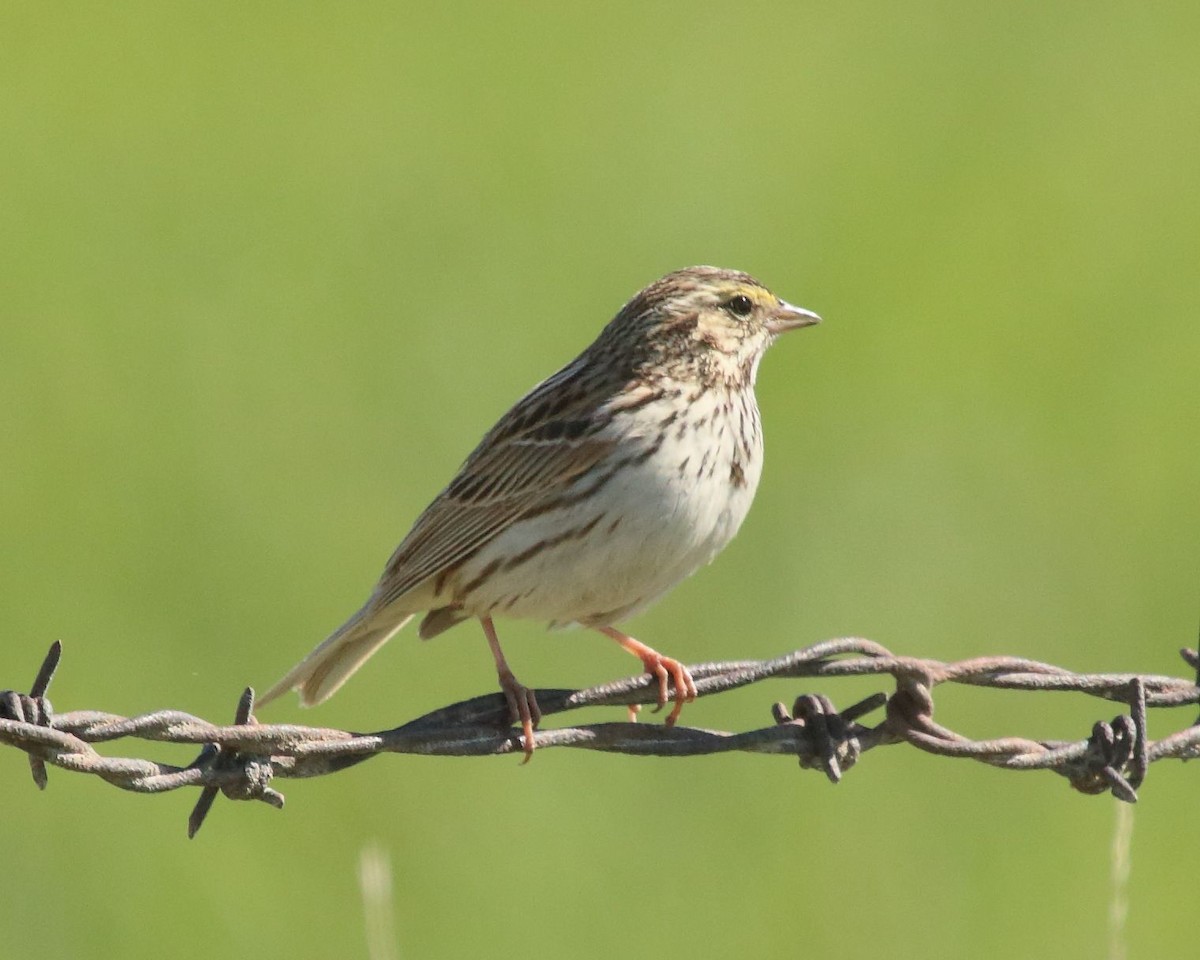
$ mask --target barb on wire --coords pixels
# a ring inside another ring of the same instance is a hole
[[[904,743],[935,755],[970,759],[1011,770],[1053,770],[1084,794],[1106,793],[1133,803],[1151,762],[1200,757],[1200,722],[1154,741],[1147,736],[1147,710],[1200,704],[1200,679],[1135,674],[1079,674],[1046,663],[1006,656],[980,657],[951,663],[896,655],[871,640],[849,638],[826,641],[771,660],[708,663],[690,667],[699,696],[714,695],[772,678],[889,677],[893,686],[839,712],[825,695],[801,694],[790,711],[780,702],[771,707],[774,724],[739,733],[628,722],[601,722],[536,731],[535,748],[568,747],[636,755],[676,757],[735,751],[795,756],[802,767],[819,769],[835,784],[868,749]],[[329,775],[382,753],[477,756],[524,752],[522,737],[510,724],[508,702],[498,692],[455,703],[388,730],[366,733],[284,724],[260,724],[253,715],[254,690],[243,691],[232,725],[220,726],[183,712],[164,710],[129,718],[92,710],[55,714],[45,694],[61,656],[61,644],[53,644],[28,694],[0,690],[0,742],[26,752],[37,787],[47,786],[46,765],[95,775],[124,790],[154,794],[194,785],[202,790],[187,825],[190,837],[199,829],[219,792],[238,800],[257,800],[282,808],[285,798],[269,785],[273,779]],[[1075,741],[1033,740],[1017,737],[974,741],[934,721],[933,688],[946,683],[1024,691],[1070,691],[1121,704],[1129,708],[1110,721],[1095,722],[1088,737]],[[591,706],[623,706],[655,702],[658,682],[643,675],[583,690],[537,689],[543,717]],[[91,745],[126,738],[200,746],[197,758],[184,768],[137,758],[104,756]],[[1200,652],[1185,649],[1180,653],[1191,669],[1200,671]],[[858,721],[882,707],[884,717],[873,727]]]

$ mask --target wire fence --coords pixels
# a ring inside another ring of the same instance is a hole
[[[1200,702],[1200,654],[1190,648],[1179,651],[1194,678],[1131,674],[1081,674],[1038,661],[1006,656],[979,657],[952,663],[896,655],[869,639],[851,638],[826,641],[771,660],[707,663],[690,667],[699,696],[711,696],[772,678],[890,677],[893,686],[839,711],[825,695],[803,695],[790,708],[774,703],[771,725],[738,733],[633,722],[604,722],[537,730],[536,750],[563,747],[646,756],[680,757],[735,751],[789,755],[835,782],[869,749],[905,743],[934,755],[968,759],[1011,770],[1050,770],[1066,778],[1075,789],[1088,794],[1108,793],[1131,804],[1153,761],[1200,757],[1200,720],[1155,741],[1147,736],[1147,709],[1194,706]],[[524,752],[523,737],[510,724],[508,703],[499,691],[453,704],[388,730],[367,733],[285,724],[261,724],[253,717],[254,690],[243,691],[232,725],[218,725],[183,712],[164,710],[129,718],[97,711],[53,712],[46,693],[61,656],[61,644],[54,643],[28,693],[0,691],[0,743],[26,751],[35,783],[45,789],[48,766],[95,775],[119,788],[140,793],[159,793],[190,786],[202,789],[188,824],[189,837],[199,829],[219,792],[234,800],[257,800],[282,808],[285,797],[271,786],[273,779],[313,777],[335,773],[381,753],[476,756]],[[974,740],[934,721],[933,690],[943,683],[1032,692],[1069,691],[1122,704],[1127,710],[1109,721],[1096,721],[1087,737],[1076,741],[1034,740],[1020,737]],[[535,692],[544,717],[585,707],[655,703],[658,681],[643,675],[583,690],[540,689]],[[126,738],[200,746],[198,757],[184,768],[140,758],[103,756],[92,745]],[[873,726],[858,721],[881,708],[883,717]]]

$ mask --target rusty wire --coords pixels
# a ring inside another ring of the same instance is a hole
[[[836,783],[866,750],[904,742],[934,755],[971,759],[1006,769],[1054,771],[1083,793],[1106,793],[1132,804],[1151,762],[1200,756],[1200,722],[1153,742],[1147,737],[1146,710],[1200,704],[1200,653],[1187,649],[1180,651],[1196,679],[1130,674],[1078,674],[1046,663],[1006,656],[981,657],[952,663],[896,655],[871,640],[848,638],[823,642],[775,659],[700,664],[691,668],[699,696],[713,695],[771,678],[830,678],[889,674],[895,686],[839,711],[825,695],[801,695],[790,709],[774,703],[772,725],[739,733],[631,722],[607,722],[540,730],[535,733],[536,748],[566,747],[638,755],[678,757],[733,751],[791,755]],[[46,765],[95,775],[124,790],[155,794],[193,785],[202,791],[189,820],[189,837],[197,832],[219,791],[231,799],[259,800],[281,808],[285,798],[269,785],[274,778],[303,778],[334,773],[380,753],[473,756],[523,752],[522,736],[510,726],[507,702],[499,692],[449,705],[389,730],[366,733],[283,724],[260,724],[253,715],[254,690],[243,691],[232,725],[220,726],[186,713],[166,710],[129,718],[92,710],[55,714],[45,695],[61,655],[61,644],[54,643],[28,694],[0,691],[0,742],[26,751],[37,787],[47,786]],[[1071,691],[1126,705],[1128,712],[1094,724],[1089,736],[1076,741],[1034,740],[1016,737],[974,741],[934,721],[933,689],[945,683],[1025,691]],[[584,690],[542,689],[535,691],[544,717],[588,706],[633,705],[654,702],[657,683],[644,675]],[[185,768],[138,758],[103,756],[90,745],[124,738],[200,745],[199,756]],[[858,723],[859,719],[883,706],[883,719],[873,727]]]

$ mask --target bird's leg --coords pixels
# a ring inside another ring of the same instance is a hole
[[[664,723],[668,726],[674,725],[685,703],[696,700],[697,692],[694,680],[685,665],[674,659],[662,655],[650,647],[611,627],[599,627],[598,630],[618,643],[627,651],[641,660],[647,673],[657,678],[659,690],[656,712],[668,702],[668,679],[673,680],[675,689],[675,705]]]
[[[530,760],[534,749],[533,730],[540,723],[541,715],[534,691],[518,682],[508,665],[501,649],[492,619],[488,617],[481,617],[480,621],[495,661],[500,686],[508,703],[512,720],[521,723],[524,741],[525,763]]]

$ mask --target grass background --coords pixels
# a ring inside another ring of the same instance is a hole
[[[0,162],[5,229],[0,234],[0,686],[25,687],[51,639],[67,644],[54,705],[135,713],[165,707],[230,718],[242,684],[267,685],[360,602],[395,543],[487,426],[524,390],[573,356],[632,292],[664,271],[698,261],[744,268],[827,321],[778,345],[760,371],[769,460],[754,512],[728,552],[630,628],[685,660],[767,656],[833,636],[864,634],[905,653],[946,658],[1011,652],[1083,669],[1180,672],[1174,650],[1196,641],[1200,323],[1198,11],[1190,4],[693,4],[525,5],[132,3],[117,5],[7,5],[0,14]],[[1,934],[39,943],[47,956],[199,958],[249,948],[266,957],[364,957],[356,862],[363,844],[378,843],[393,859],[398,934],[404,957],[796,954],[1092,958],[1105,950],[1113,803],[1075,794],[1050,775],[1017,776],[895,749],[871,755],[837,788],[781,759],[732,756],[670,762],[549,751],[524,769],[513,760],[382,759],[334,778],[287,784],[288,811],[220,803],[196,842],[183,840],[191,794],[144,798],[57,771],[38,796],[16,751],[0,751]],[[1129,934],[1136,956],[1181,956],[1189,947],[1197,840],[1194,769],[1156,766],[1136,813]],[[493,686],[484,640],[468,625],[429,645],[402,634],[335,700],[311,714],[281,703],[262,718],[376,729]],[[1074,699],[947,691],[939,716],[973,734],[1079,737],[1110,708]],[[517,674],[534,686],[586,685],[630,673],[634,663],[601,638],[512,622],[502,629]],[[742,729],[768,721],[768,703],[806,688],[779,683],[691,707],[691,724]],[[843,704],[871,687],[829,687]],[[1158,733],[1188,718],[1155,716]]]

